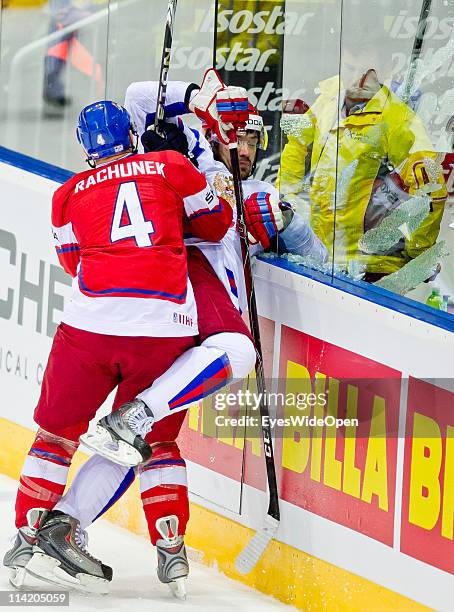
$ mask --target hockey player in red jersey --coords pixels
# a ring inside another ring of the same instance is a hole
[[[254,365],[254,349],[248,331],[241,318],[239,307],[244,309],[246,304],[241,259],[236,245],[237,233],[233,225],[220,243],[202,241],[193,235],[187,237],[189,274],[196,298],[199,320],[199,346],[190,349],[175,362],[142,396],[153,415],[142,418],[143,432],[160,427],[169,418],[183,417],[188,405],[228,382],[226,362],[234,378],[245,377]],[[187,489],[185,465],[175,442],[152,444],[153,457],[138,467],[142,501],[150,517],[153,512],[157,523],[148,522],[152,543],[158,543],[158,550],[180,548],[188,516]],[[78,518],[82,530],[111,505],[127,488],[134,478],[134,472],[95,455],[84,465],[64,499],[56,505],[57,510]],[[277,203],[276,190],[269,184],[248,178],[256,158],[256,147],[251,145],[253,141],[263,147],[264,134],[263,123],[258,115],[253,115],[248,130],[239,137],[246,141],[240,147],[240,158],[248,155],[252,162],[243,172],[245,195],[258,195],[253,232],[264,241],[271,231],[266,210],[262,213],[262,195],[267,200],[271,195]],[[175,139],[187,147],[203,171],[223,194],[228,196],[229,170],[219,159],[218,151],[214,150],[218,161],[213,158],[213,149],[220,149],[213,137],[210,145],[197,130],[183,129],[189,144],[182,143],[169,124],[170,131],[165,148]],[[312,235],[300,231],[301,226],[296,218],[289,229],[282,234],[296,253],[309,253],[324,257],[324,250]],[[198,112],[213,134],[225,134],[220,118],[216,116],[216,91],[202,87],[197,100]],[[139,123],[140,132],[153,121],[155,104],[153,84],[143,83],[147,98],[137,96],[138,107],[131,103],[131,109]],[[197,97],[198,87],[170,83],[168,90],[169,105],[165,115],[172,120],[173,108],[184,109],[183,98],[189,100],[191,90]],[[240,99],[242,94],[237,87],[219,91],[223,99]],[[126,407],[132,414],[144,408],[140,401]],[[113,455],[119,451],[113,440],[111,448]],[[170,527],[164,538],[161,530]],[[256,228],[267,228],[260,235]]]
[[[77,133],[92,168],[73,177],[55,192],[52,204],[52,228],[58,256],[64,269],[74,277],[71,296],[54,339],[34,416],[39,428],[22,471],[16,502],[16,525],[19,530],[15,545],[3,562],[14,569],[23,569],[21,556],[27,544],[27,513],[32,528],[37,519],[28,512],[37,507],[50,511],[39,519],[38,551],[29,570],[44,578],[61,577],[61,583],[71,582],[103,592],[112,575],[111,569],[84,553],[78,522],[52,509],[64,491],[69,468],[81,434],[111,391],[117,388],[112,410],[117,409],[167,370],[177,357],[194,345],[194,337],[198,332],[195,299],[187,271],[186,252],[183,241],[183,225],[202,240],[216,241],[222,238],[232,221],[232,209],[214,194],[203,175],[180,153],[173,151],[137,154],[135,129],[126,109],[111,102],[100,102],[86,107],[80,114]],[[179,414],[155,427],[147,443],[174,440],[183,420]],[[57,563],[52,555],[56,548],[66,547],[72,555],[60,556]],[[185,488],[181,487],[174,495],[187,495]],[[146,411],[138,411],[136,418],[146,418]],[[151,527],[156,530],[156,518],[153,514]],[[229,366],[219,363],[220,370]],[[171,523],[162,529],[173,529]],[[139,448],[143,440],[137,437]]]
[[[206,391],[213,389],[207,382],[210,377],[210,360],[214,358],[216,349],[224,351],[231,365],[235,359],[236,345],[240,342],[243,354],[250,354],[250,345],[247,341],[248,332],[239,315],[248,306],[239,238],[235,221],[220,244],[207,243],[189,234],[186,239],[191,277],[205,283],[206,291],[217,298],[210,309],[202,297],[198,301],[202,340],[209,338],[211,352],[206,355],[206,368],[201,370],[198,359],[191,359],[191,367],[185,367],[189,356],[183,356],[164,377],[168,382],[168,394],[162,393],[164,386],[161,378],[151,389],[139,394],[137,402],[101,420],[95,433],[83,436],[83,441],[93,450],[124,465],[128,465],[127,457],[123,457],[123,442],[134,440],[127,426],[129,410],[134,410],[138,403],[143,402],[153,415],[145,424],[151,428],[154,423],[179,410],[186,410],[189,404],[204,397],[200,387],[203,380]],[[198,131],[179,124],[187,137],[190,150],[198,165],[215,189],[227,199],[235,210],[235,201],[231,182],[227,130],[233,124],[238,132],[240,165],[246,204],[246,219],[255,244],[253,255],[269,245],[284,224],[278,194],[274,186],[251,177],[256,164],[258,148],[266,148],[267,135],[261,117],[248,102],[245,90],[234,86],[225,87],[215,70],[207,70],[201,88],[181,83],[169,84],[168,93],[167,117],[171,120],[185,108],[194,112],[201,120],[210,143]],[[143,132],[142,141],[145,147],[155,143],[156,135],[153,129],[155,103],[153,99],[155,83],[135,83],[128,88],[125,102]],[[321,260],[326,257],[326,250],[308,225],[290,211],[285,211],[287,225],[292,225],[282,236],[297,254],[317,256]],[[244,378],[250,371],[242,369],[241,365],[234,373],[234,378]],[[220,279],[227,292],[213,292]],[[234,337],[225,338],[225,332],[235,332]],[[176,379],[179,387],[174,394]],[[196,347],[191,353],[200,351]]]

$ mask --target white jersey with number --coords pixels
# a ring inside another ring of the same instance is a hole
[[[167,88],[166,103],[164,108],[166,121],[173,122],[182,128],[187,138],[189,150],[197,161],[198,167],[218,194],[231,203],[234,211],[232,225],[220,243],[204,241],[189,235],[185,235],[185,243],[197,246],[205,255],[221,281],[226,288],[235,306],[242,312],[247,309],[247,300],[242,258],[240,237],[237,231],[235,199],[231,174],[223,163],[215,160],[210,145],[200,130],[189,126],[183,120],[184,116],[193,117],[188,108],[191,94],[198,88],[187,83],[175,81],[168,84]],[[126,90],[125,105],[141,135],[154,122],[158,87],[157,82],[148,81],[132,83]],[[294,220],[283,234],[296,238],[294,242],[295,248],[291,251],[302,255],[317,253],[323,261],[326,256],[326,250],[307,225],[302,227],[300,218]],[[250,178],[242,182],[244,199],[256,192],[267,192],[278,199],[279,195],[274,186],[266,182]],[[254,255],[263,250],[260,244],[251,247],[251,254]]]

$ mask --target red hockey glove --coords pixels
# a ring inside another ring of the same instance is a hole
[[[265,250],[270,247],[271,240],[279,231],[283,229],[284,224],[283,217],[278,200],[266,192],[256,192],[249,196],[244,203],[244,212],[247,229],[254,239],[260,243]]]
[[[226,125],[231,126],[230,129],[239,130],[244,130],[249,116],[249,107],[246,89],[241,87],[229,86],[217,92],[216,107],[222,125]]]

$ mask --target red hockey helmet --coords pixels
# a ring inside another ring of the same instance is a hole
[[[259,133],[258,147],[263,150],[266,150],[268,145],[268,136],[267,131],[264,125],[263,119],[255,107],[249,102],[249,115],[245,127],[243,131],[254,131]]]

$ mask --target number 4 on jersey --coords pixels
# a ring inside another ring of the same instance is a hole
[[[137,188],[136,183],[132,181],[120,185],[117,195],[111,229],[110,238],[112,243],[132,237],[134,238],[138,247],[145,247],[152,246],[150,235],[155,232],[152,222],[145,219],[139,194]],[[130,222],[125,223],[125,218]]]

